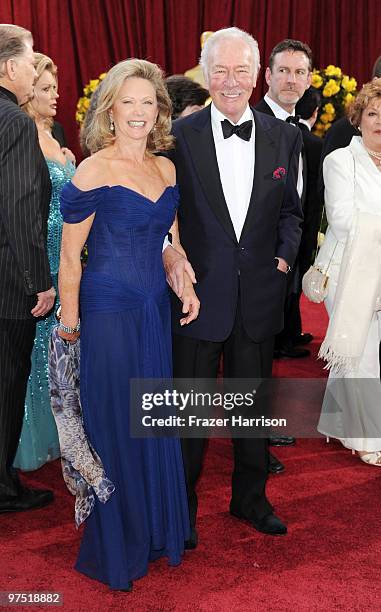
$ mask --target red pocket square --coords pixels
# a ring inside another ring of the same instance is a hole
[[[284,167],[279,167],[275,169],[272,175],[272,178],[276,180],[280,180],[281,179],[286,175],[286,171]]]

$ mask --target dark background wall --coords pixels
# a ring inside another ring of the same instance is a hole
[[[71,147],[77,149],[77,127],[75,121],[75,108],[83,86],[90,78],[94,78],[120,60],[129,57],[145,58],[160,64],[167,74],[180,73],[197,64],[200,50],[200,34],[204,31],[235,25],[253,34],[258,41],[264,69],[271,49],[279,41],[287,37],[296,38],[308,43],[313,50],[316,67],[323,67],[330,63],[340,66],[344,72],[356,78],[360,85],[368,80],[376,57],[381,54],[381,0],[132,0],[0,0],[0,23],[15,23],[31,30],[35,40],[35,49],[51,56],[58,66],[60,98],[58,118],[62,121]],[[254,95],[257,100],[264,92],[263,69]]]

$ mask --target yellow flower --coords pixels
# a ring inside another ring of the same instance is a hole
[[[332,103],[326,103],[323,108],[325,112],[330,114],[335,115],[335,108]]]
[[[342,74],[342,72],[340,68],[333,65],[328,65],[325,71],[326,76],[332,76],[336,77],[341,78]]]
[[[321,76],[317,73],[313,73],[312,76],[312,80],[311,82],[312,86],[316,88],[320,88],[323,84],[323,80]]]
[[[323,90],[323,92],[322,92],[324,97],[328,97],[328,98],[332,96],[332,89],[327,85],[326,85]]]
[[[326,75],[329,76],[335,76],[336,74],[337,69],[336,68],[334,65],[328,65],[325,70]]]
[[[92,79],[84,86],[83,91],[83,96],[77,101],[76,121],[81,125],[85,118],[86,113],[90,105],[90,102],[92,95],[97,88],[100,83],[105,77],[107,73],[103,71],[97,79]]]
[[[325,132],[320,130],[314,129],[313,132],[315,135],[321,138],[324,136]]]
[[[326,131],[331,127],[331,123],[326,123],[324,127],[325,132]]]
[[[318,233],[317,240],[317,245],[319,248],[321,247],[323,243],[325,238],[325,234],[319,231]]]
[[[344,98],[344,103],[346,107],[348,105],[353,101],[354,97],[351,93],[347,93]]]
[[[325,124],[330,120],[330,115],[327,113],[322,113],[320,117],[321,123],[322,121],[324,125]]]
[[[325,133],[324,125],[319,121],[318,120],[315,124],[313,131],[317,136],[322,137]]]
[[[93,93],[97,87],[99,83],[99,79],[93,79],[89,81],[90,92]]]
[[[342,80],[342,87],[348,92],[353,92],[356,90],[357,84],[356,80],[354,78],[350,78],[346,75],[345,74]]]
[[[323,96],[326,97],[330,97],[334,95],[339,92],[340,88],[340,87],[336,82],[334,79],[329,79],[323,90]]]

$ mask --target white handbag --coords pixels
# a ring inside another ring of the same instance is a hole
[[[315,262],[304,275],[302,279],[302,290],[305,296],[311,301],[315,303],[321,303],[327,297],[328,291],[328,283],[329,277],[327,272],[325,272],[319,268],[317,263]]]
[[[329,270],[331,262],[338,243],[337,241],[330,255],[328,263],[324,266],[319,260],[319,255],[320,251],[319,244],[317,244],[317,250],[314,263],[303,276],[302,281],[302,290],[307,299],[315,303],[322,303],[328,294]],[[322,219],[320,225],[320,230],[322,225],[324,211],[323,209]]]

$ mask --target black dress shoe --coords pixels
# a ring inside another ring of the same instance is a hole
[[[305,345],[311,342],[314,338],[314,337],[311,333],[305,332],[307,333],[302,333],[297,336],[293,339],[293,344],[296,345]]]
[[[290,436],[280,435],[278,436],[270,436],[269,439],[269,444],[273,446],[290,446],[295,444],[295,438]]]
[[[273,474],[277,474],[281,473],[285,471],[285,466],[271,453],[269,453],[269,461],[268,472]]]
[[[53,492],[49,490],[43,490],[29,489],[21,486],[19,495],[16,497],[11,497],[0,499],[0,513],[25,511],[44,507],[53,501],[54,497]]]
[[[292,346],[285,346],[274,350],[274,359],[287,358],[291,358],[293,359],[298,358],[302,358],[310,356],[311,352],[307,349],[296,348]]]
[[[198,543],[198,533],[196,529],[191,527],[190,538],[184,542],[184,549],[187,550],[193,550],[197,547]]]
[[[287,527],[282,522],[275,514],[271,513],[259,520],[254,519],[245,517],[239,513],[232,510],[230,510],[231,515],[235,517],[246,521],[250,523],[257,531],[270,535],[285,535],[287,532]]]

